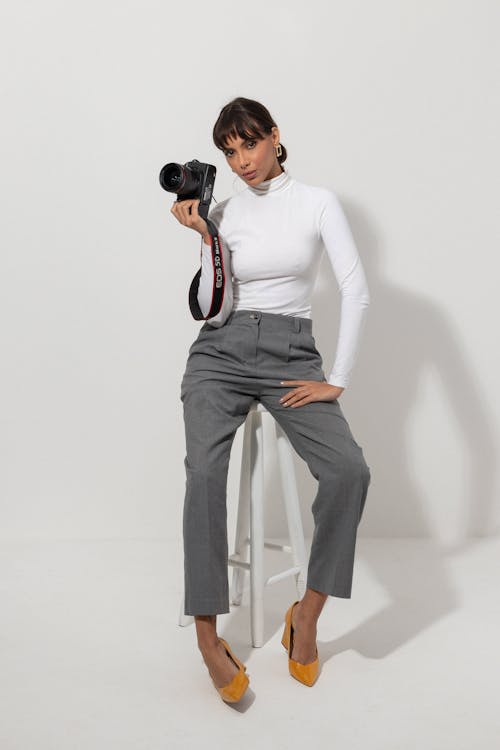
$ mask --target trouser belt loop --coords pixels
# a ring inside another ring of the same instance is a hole
[[[296,332],[300,332],[301,328],[301,322],[299,318],[300,317],[295,316],[294,319],[294,329]]]

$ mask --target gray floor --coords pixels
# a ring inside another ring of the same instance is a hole
[[[328,598],[318,625],[319,679],[311,689],[288,676],[287,656],[280,642],[284,613],[295,597],[291,579],[266,590],[266,641],[263,648],[251,648],[247,592],[242,606],[218,617],[219,630],[247,666],[251,688],[237,707],[222,702],[209,677],[196,645],[194,626],[178,627],[182,569],[179,539],[143,540],[66,540],[7,542],[1,544],[0,739],[1,750],[152,750],[201,747],[303,750],[308,744],[341,749],[451,750],[498,747],[500,729],[498,696],[500,611],[498,588],[500,545],[497,540],[478,539],[459,549],[443,549],[433,542],[415,539],[358,539],[352,599]],[[281,566],[279,552],[265,561],[270,573]]]

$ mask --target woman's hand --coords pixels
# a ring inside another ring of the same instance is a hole
[[[338,398],[345,389],[342,387],[332,385],[324,381],[294,380],[289,380],[285,381],[281,381],[281,385],[298,385],[299,387],[293,389],[280,398],[280,402],[285,406],[298,407],[313,401],[332,401]]]
[[[175,201],[171,209],[171,213],[176,217],[179,222],[185,226],[189,227],[201,234],[204,240],[208,240],[209,234],[207,223],[198,213],[198,206],[201,200],[199,199],[188,199],[179,201]]]

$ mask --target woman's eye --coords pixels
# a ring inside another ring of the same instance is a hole
[[[252,140],[254,141],[249,141],[247,145],[252,145],[252,149],[256,144],[256,141]],[[230,150],[225,152],[225,156],[229,156],[228,157],[232,155],[232,150]]]

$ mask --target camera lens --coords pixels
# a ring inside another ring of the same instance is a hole
[[[167,191],[177,193],[185,179],[184,169],[182,165],[177,163],[169,163],[163,167],[160,173],[160,185]]]
[[[200,170],[184,165],[176,163],[167,163],[161,170],[159,177],[161,186],[167,191],[175,193],[179,196],[189,197],[193,195],[199,194],[202,177]]]

